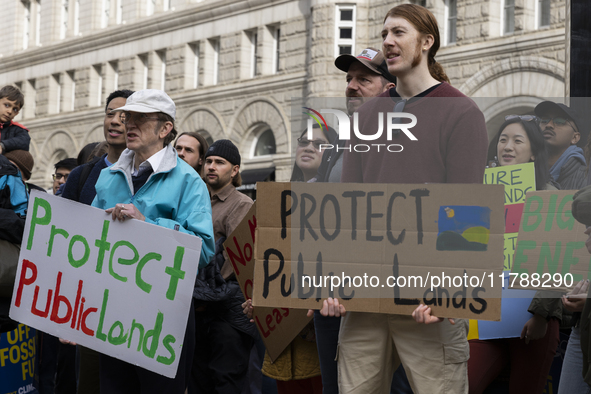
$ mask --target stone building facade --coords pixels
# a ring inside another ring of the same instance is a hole
[[[0,84],[17,84],[25,94],[25,106],[17,119],[29,129],[32,137],[31,151],[36,161],[32,182],[49,187],[54,162],[66,157],[74,157],[86,143],[102,140],[102,122],[106,96],[115,89],[157,88],[166,90],[177,104],[177,124],[180,131],[199,131],[211,140],[228,137],[239,146],[243,159],[243,170],[274,168],[275,180],[288,181],[291,169],[291,153],[295,148],[291,130],[291,100],[295,97],[339,97],[344,95],[345,75],[332,64],[338,53],[357,52],[368,46],[381,47],[380,33],[384,16],[389,9],[404,1],[364,0],[201,0],[0,0],[7,17],[0,27]],[[443,45],[436,58],[444,67],[453,85],[472,97],[487,97],[483,109],[491,133],[507,113],[528,113],[543,97],[565,97],[566,0],[417,0],[435,13],[440,25]]]

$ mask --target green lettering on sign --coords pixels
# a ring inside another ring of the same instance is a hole
[[[115,321],[111,327],[108,334],[108,342],[113,345],[119,345],[125,343],[127,339],[127,333],[124,334],[124,329],[123,325],[121,321]],[[116,328],[119,328],[119,335],[115,337],[113,333]]]
[[[69,245],[68,254],[68,260],[71,265],[75,268],[81,267],[83,265],[87,262],[90,255],[90,248],[88,243],[86,239],[81,235],[74,235],[70,241]],[[85,249],[84,254],[81,259],[78,260],[74,259],[72,250],[74,245],[77,241],[82,243]]]
[[[523,212],[523,217],[522,221],[523,225],[522,228],[524,232],[528,232],[535,231],[541,222],[542,220],[541,210],[543,205],[543,199],[539,196],[530,196],[526,201]],[[531,207],[533,202],[537,202],[537,209],[532,212]],[[529,223],[532,216],[536,219],[533,224]]]
[[[557,241],[554,256],[552,256],[549,243],[547,242],[543,242],[540,251],[540,256],[538,261],[537,272],[541,274],[544,273],[544,263],[547,262],[548,264],[548,272],[552,274],[556,273],[558,266],[560,258],[562,248],[561,247],[561,241]]]
[[[36,197],[34,200],[33,212],[30,226],[30,230],[28,239],[27,244],[27,250],[31,250],[33,242],[35,229],[36,225],[48,225],[51,221],[52,213],[50,204],[46,200]],[[41,207],[44,209],[44,216],[39,218],[38,213],[38,208]]]
[[[174,259],[174,267],[166,267],[165,272],[171,276],[168,289],[166,293],[166,298],[173,301],[175,297],[179,279],[184,279],[185,275],[185,271],[181,270],[181,267],[184,254],[184,247],[177,246]]]
[[[108,301],[109,291],[110,290],[106,289],[104,291],[103,301],[99,319],[99,322],[96,333],[96,338],[103,341],[106,341],[107,337],[107,335],[102,331],[103,329],[104,317],[105,317],[106,309]]]
[[[528,262],[528,256],[523,254],[525,250],[532,250],[536,248],[536,241],[519,241],[516,248],[513,268],[512,272],[520,274],[523,273],[529,274],[529,271],[526,269],[521,269],[521,264]]]
[[[563,276],[567,273],[569,273],[572,265],[578,264],[579,258],[573,256],[573,251],[578,249],[585,248],[585,242],[579,241],[577,242],[569,242],[566,244],[565,253],[563,261],[562,271],[561,272]],[[583,279],[583,276],[580,274],[573,274],[574,284]]]
[[[139,254],[137,250],[131,243],[127,241],[122,240],[115,243],[111,252],[109,262],[109,272],[114,278],[123,282],[127,282],[127,278],[121,276],[116,273],[113,269],[113,259],[117,249],[122,246],[128,247],[134,254],[133,258],[129,259],[119,258],[118,263],[122,265],[131,265],[135,264],[138,260]]]
[[[544,230],[547,231],[551,231],[552,226],[554,221],[554,217],[556,213],[556,203],[557,197],[556,195],[552,195],[549,202],[548,209],[548,213],[545,222],[545,226]]]
[[[572,215],[572,210],[567,210],[563,212],[564,207],[567,203],[572,201],[573,195],[566,195],[562,200],[559,205],[558,210],[559,214],[556,219],[559,229],[565,229],[572,230],[574,226],[575,221]]]
[[[174,350],[171,345],[169,344],[177,342],[173,335],[168,334],[163,340],[163,344],[166,349],[170,352],[170,357],[166,358],[162,356],[158,356],[157,358],[157,362],[167,365],[171,365],[174,362],[175,358],[175,354]]]

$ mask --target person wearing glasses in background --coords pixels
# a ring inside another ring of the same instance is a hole
[[[586,162],[583,150],[579,147],[586,143],[587,133],[581,128],[582,124],[576,111],[563,104],[545,101],[537,105],[534,110],[540,121],[540,127],[547,144],[550,173],[563,190],[579,189],[586,184]]]
[[[177,134],[175,127],[176,106],[169,96],[161,90],[145,89],[128,96],[125,106],[117,108],[114,112],[121,112],[121,121],[127,128],[127,147],[114,165],[102,171],[96,184],[96,196],[91,205],[110,213],[114,221],[139,220],[199,237],[202,241],[201,257],[198,263],[200,268],[207,265],[214,253],[214,241],[211,204],[207,187],[192,167],[179,158],[171,144]],[[191,305],[176,377],[171,379],[104,354],[100,354],[100,393],[171,393],[184,394],[190,374],[195,343],[195,321],[193,305]]]
[[[491,340],[470,340],[470,358],[468,362],[469,394],[481,394],[504,369],[510,363],[509,393],[538,394],[543,392],[547,378],[559,341],[559,322],[562,317],[562,307],[560,297],[547,292],[537,292],[528,309],[532,316],[524,326],[520,338],[510,338]],[[536,190],[556,190],[558,185],[554,182],[548,168],[548,155],[545,144],[545,139],[538,125],[539,118],[532,115],[508,115],[495,136],[489,144],[488,159],[493,161],[499,166],[522,164],[530,162],[534,162],[536,186]],[[511,302],[510,298],[502,302]]]
[[[264,375],[276,380],[278,394],[300,393],[323,394],[323,380],[321,376],[320,364],[312,321],[300,333],[280,355],[273,363],[266,352],[262,370]],[[295,162],[290,180],[292,182],[307,182],[315,177],[322,160],[322,154],[319,147],[337,139],[337,132],[331,128],[319,127],[316,123],[313,127],[313,139],[308,139],[307,130],[303,131],[297,140],[298,144],[296,150]],[[254,323],[252,316],[254,308],[250,299],[242,304],[244,314]]]
[[[65,185],[67,180],[70,173],[78,164],[76,158],[67,158],[60,161],[55,164],[55,172],[52,176],[53,180],[53,188],[52,190],[54,195],[61,195],[60,187],[63,191],[62,185]]]
[[[317,171],[322,161],[323,154],[320,150],[321,144],[328,144],[332,141],[336,140],[337,134],[331,127],[327,130],[324,128],[321,129],[318,125],[314,125],[313,130],[313,140],[309,140],[307,134],[307,130],[304,130],[298,139],[298,145],[296,150],[296,154],[294,167],[290,181],[293,182],[308,182],[317,175]]]

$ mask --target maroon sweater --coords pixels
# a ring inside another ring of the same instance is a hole
[[[400,153],[388,152],[382,145],[378,154],[376,146],[366,153],[344,151],[342,177],[341,182],[370,183],[482,183],[486,161],[488,140],[483,114],[474,102],[459,91],[446,83],[442,83],[424,97],[416,99],[407,104],[402,112],[411,113],[417,117],[417,125],[409,130],[419,141],[412,141],[401,131],[399,135],[393,136],[391,141],[387,140],[386,112],[393,112],[395,101],[390,98],[389,92],[384,93],[361,107],[359,115],[359,132],[368,135],[374,134],[378,129],[378,112],[384,112],[384,129],[381,137],[374,141],[366,141],[358,139],[352,130],[350,145],[363,144],[399,144],[404,147]],[[410,119],[403,119],[400,123],[409,123]]]

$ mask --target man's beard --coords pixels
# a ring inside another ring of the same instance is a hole
[[[411,67],[414,68],[419,65],[422,57],[422,53],[421,42],[419,41],[417,41],[417,46],[415,50],[415,55],[412,62]]]
[[[362,106],[365,101],[363,97],[359,96],[354,96],[350,97],[347,97],[346,100],[348,114],[351,115],[355,112]],[[361,99],[361,102],[358,106],[357,103],[350,103],[349,100],[350,98]]]

